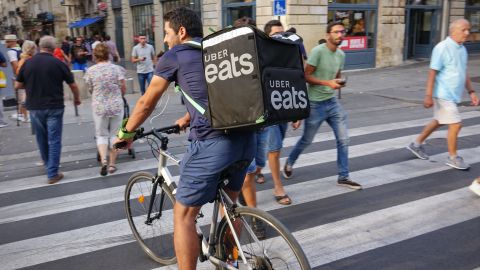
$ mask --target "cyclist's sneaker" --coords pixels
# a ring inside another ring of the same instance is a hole
[[[466,170],[470,168],[470,165],[465,162],[464,161],[462,157],[458,156],[456,156],[456,157],[452,159],[449,156],[447,159],[446,165],[447,165],[456,169],[461,170]]]
[[[478,179],[475,179],[469,187],[470,190],[479,196],[480,196],[480,178],[476,178]]]
[[[292,166],[287,164],[288,163],[285,163],[282,174],[283,174],[284,177],[288,179],[289,177],[290,179],[293,173],[293,168]]]
[[[0,128],[7,127],[9,124],[5,122],[1,121],[0,122]]]
[[[255,235],[259,240],[265,239],[266,238],[266,234],[265,227],[262,221],[260,220],[254,220],[256,219],[252,220],[252,228]]]
[[[428,160],[429,158],[429,157],[425,152],[423,145],[418,146],[417,148],[413,142],[405,148],[407,148],[409,150],[417,157],[420,159],[424,160]]]
[[[348,177],[343,178],[339,179],[338,178],[337,185],[342,186],[344,186],[352,189],[359,190],[363,188],[361,185],[353,181]]]

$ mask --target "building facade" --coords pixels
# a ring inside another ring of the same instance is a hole
[[[146,35],[150,44],[154,45],[157,51],[167,49],[163,43],[163,14],[176,7],[185,6],[196,11],[202,18],[205,35],[230,25],[238,18],[246,15],[255,19],[260,30],[270,19],[279,19],[287,28],[295,27],[299,35],[303,37],[306,49],[310,51],[325,35],[327,23],[331,21],[342,21],[346,26],[347,34],[341,47],[347,53],[346,69],[355,69],[393,66],[401,64],[407,59],[428,58],[435,44],[447,36],[449,22],[458,18],[466,18],[472,23],[471,39],[465,44],[470,52],[480,51],[480,0],[245,0],[25,0],[0,0],[1,23],[0,28],[3,34],[13,32],[24,38],[32,38],[37,32],[48,31],[62,39],[65,35],[76,36],[80,35],[89,36],[96,34],[110,35],[117,44],[120,54],[128,60],[138,35]],[[281,17],[276,14],[280,9]]]
[[[471,39],[466,45],[471,52],[480,51],[480,0],[284,0],[220,0],[158,0],[108,0],[109,5],[105,31],[116,38],[117,44],[121,43],[123,53],[128,59],[138,33],[146,34],[150,42],[159,50],[164,50],[163,39],[163,14],[174,7],[187,6],[197,11],[202,17],[205,35],[230,25],[238,18],[246,15],[255,19],[260,29],[271,19],[279,19],[287,28],[294,27],[303,38],[308,51],[318,44],[319,40],[325,37],[326,27],[329,21],[342,21],[347,29],[347,34],[341,47],[346,53],[346,69],[353,69],[381,67],[400,65],[407,59],[428,58],[435,44],[447,36],[449,22],[458,18],[467,18],[472,23],[472,32]],[[274,7],[278,2],[286,8],[284,15],[276,17]]]

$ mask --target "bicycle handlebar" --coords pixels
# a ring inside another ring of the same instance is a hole
[[[163,128],[152,129],[146,133],[144,132],[144,128],[142,127],[136,130],[136,133],[134,137],[133,136],[133,141],[136,141],[138,139],[153,135],[159,139],[162,137],[161,133],[170,134],[176,133],[180,133],[180,129],[179,125],[171,125],[173,126],[161,127]],[[123,142],[115,143],[113,146],[114,149],[121,149],[127,146],[127,141],[121,141]]]

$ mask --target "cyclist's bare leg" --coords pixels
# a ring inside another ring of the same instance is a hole
[[[192,270],[196,269],[197,261],[200,249],[198,238],[195,225],[195,220],[199,212],[201,207],[187,207],[176,201],[174,208],[174,241],[175,251],[178,263],[179,270]]]
[[[255,172],[253,173],[247,173],[242,187],[242,193],[246,203],[248,207],[256,207],[257,203],[256,202],[256,185],[254,179],[255,181]]]

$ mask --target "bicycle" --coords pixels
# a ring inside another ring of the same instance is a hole
[[[242,161],[233,164],[222,173],[213,207],[208,237],[204,236],[200,220],[205,216],[201,210],[196,219],[198,237],[201,244],[199,258],[200,262],[209,261],[219,269],[235,270],[240,269],[298,269],[307,270],[311,268],[307,259],[299,244],[285,226],[270,214],[259,209],[239,206],[230,200],[223,188],[228,182],[229,173],[249,165],[247,161]],[[179,126],[170,126],[145,132],[142,128],[138,130],[134,139],[146,138],[155,156],[158,160],[158,168],[156,176],[146,172],[138,172],[132,175],[128,181],[125,192],[125,206],[127,218],[131,229],[136,240],[149,257],[155,261],[166,265],[174,264],[176,260],[173,244],[173,206],[175,202],[176,185],[167,166],[169,160],[178,165],[180,160],[168,151],[168,134],[179,133]],[[261,239],[257,238],[252,227],[260,221],[265,225],[265,236]],[[223,210],[223,218],[218,223],[219,209]]]

